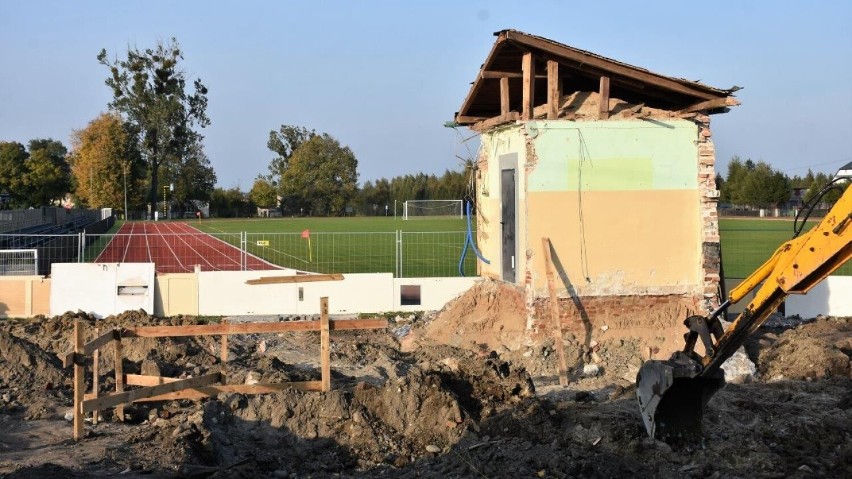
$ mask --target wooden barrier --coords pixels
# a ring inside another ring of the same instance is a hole
[[[99,411],[115,407],[118,420],[124,421],[124,406],[129,403],[183,399],[201,399],[227,393],[256,394],[273,393],[291,388],[307,391],[319,391],[326,392],[331,390],[330,345],[330,330],[381,329],[387,327],[387,320],[379,318],[344,320],[330,320],[328,316],[328,298],[323,296],[320,300],[321,320],[272,323],[252,323],[232,324],[224,321],[220,324],[173,326],[147,326],[113,329],[102,334],[96,329],[96,338],[84,344],[84,323],[79,319],[75,321],[73,343],[74,349],[61,356],[64,367],[74,366],[74,377],[73,438],[78,441],[84,435],[84,414],[92,412],[93,424],[97,424]],[[320,331],[320,359],[321,381],[312,381],[230,385],[226,383],[226,364],[228,360],[228,336],[234,334],[277,333],[291,331]],[[122,339],[137,337],[173,337],[216,335],[222,336],[220,353],[221,371],[187,379],[146,375],[124,374],[122,364]],[[100,350],[110,344],[114,345],[115,377],[115,392],[108,395],[99,395],[99,362]],[[86,395],[85,370],[87,358],[93,355],[93,392]],[[126,386],[139,386],[139,389],[126,390]]]

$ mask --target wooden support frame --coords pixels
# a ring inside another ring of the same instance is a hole
[[[487,130],[508,123],[512,123],[519,120],[520,116],[517,112],[509,112],[508,114],[488,119],[477,123],[469,127],[472,129],[479,132]]]
[[[510,111],[510,98],[509,81],[508,77],[500,78],[500,94],[501,116],[507,116]]]
[[[609,76],[600,76],[599,99],[599,111],[598,118],[602,120],[609,118],[610,80]]]
[[[551,249],[552,246],[549,237],[542,237],[542,247],[544,255],[547,282],[550,299],[551,316],[555,346],[557,352],[559,384],[566,387],[569,383],[567,375],[567,362],[564,347],[560,314],[558,303],[558,298],[555,289],[555,280],[552,262]]]
[[[387,328],[389,322],[384,318],[373,318],[350,320],[333,320],[329,318],[328,297],[322,297],[320,303],[320,320],[273,323],[255,323],[233,324],[224,321],[220,324],[180,326],[153,326],[129,328],[122,331],[111,330],[101,335],[96,328],[96,338],[88,343],[84,343],[83,321],[77,319],[74,324],[74,350],[61,356],[65,364],[74,366],[73,436],[75,440],[81,439],[85,433],[83,417],[86,413],[93,412],[93,423],[97,424],[99,411],[115,406],[118,419],[124,421],[124,405],[134,402],[158,401],[180,399],[197,399],[216,396],[223,393],[258,394],[277,392],[292,388],[305,391],[318,391],[327,392],[331,390],[330,335],[331,330],[380,329]],[[318,331],[320,335],[320,356],[321,380],[247,385],[243,384],[231,385],[226,384],[226,364],[228,360],[228,334],[277,333],[286,331]],[[197,377],[184,379],[123,373],[122,337],[171,337],[200,335],[221,335],[220,358],[223,366],[220,371]],[[114,346],[115,359],[115,393],[101,396],[99,390],[99,369],[100,349],[111,342]],[[95,357],[94,369],[93,393],[86,394],[85,373],[87,350]],[[125,386],[141,386],[141,389],[125,390]]]
[[[535,60],[532,52],[525,52],[522,58],[522,107],[521,120],[526,121],[531,120],[533,116],[535,93]]]
[[[553,60],[547,60],[547,96],[548,100],[547,107],[547,120],[553,120],[558,118],[559,110],[559,105],[561,98],[561,84],[559,76],[559,63]]]

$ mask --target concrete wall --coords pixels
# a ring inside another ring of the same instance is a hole
[[[789,316],[797,315],[803,318],[811,318],[819,315],[842,316],[852,316],[852,276],[832,276],[816,286],[806,295],[792,295],[785,301],[786,307],[785,313]]]
[[[36,309],[34,314],[60,315],[67,311],[83,310],[100,317],[141,308],[159,317],[183,315],[227,316],[232,315],[307,315],[319,313],[319,297],[328,296],[331,314],[348,314],[435,310],[441,309],[447,302],[469,289],[479,278],[411,278],[395,279],[390,273],[346,274],[342,281],[248,285],[247,280],[273,276],[292,276],[296,272],[291,270],[256,272],[202,272],[158,275],[154,278],[152,264],[56,264],[54,278],[46,284],[52,285],[52,293],[45,289],[45,297],[49,296],[50,308]],[[42,290],[39,276],[31,279],[11,281],[3,289],[6,306],[16,312],[13,316],[33,316],[24,313],[23,302],[27,281],[34,285],[29,287],[38,296]],[[150,290],[139,288],[146,277],[152,286]],[[136,294],[127,294],[130,286],[138,288]]]
[[[40,276],[0,276],[0,317],[12,317],[19,318],[32,317],[36,315],[50,315],[50,294],[51,280]]]
[[[699,184],[698,124],[685,120],[666,120],[558,121],[534,121],[495,130],[483,135],[479,164],[480,212],[478,230],[480,248],[491,261],[491,265],[481,265],[483,275],[501,278],[500,163],[515,154],[517,158],[518,191],[517,282],[528,282],[537,298],[546,295],[546,282],[541,237],[549,237],[565,274],[580,295],[654,294],[701,294],[704,275],[702,243],[704,239]]]

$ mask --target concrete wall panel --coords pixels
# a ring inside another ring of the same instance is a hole
[[[790,295],[786,301],[786,316],[797,315],[804,318],[812,318],[819,315],[842,316],[852,316],[852,276],[832,276],[816,286],[806,295]]]
[[[100,318],[130,310],[143,309],[150,313],[154,313],[154,296],[155,288],[153,263],[100,263],[96,264],[78,263],[54,263],[52,267],[52,279],[50,301],[50,314],[55,316],[70,311],[81,310]]]
[[[426,311],[442,309],[447,302],[462,294],[472,287],[481,278],[475,277],[459,277],[455,278],[397,278],[393,280],[393,294],[394,302],[393,311]],[[420,299],[420,304],[415,305],[409,304],[403,304],[402,288],[412,286],[419,287]]]

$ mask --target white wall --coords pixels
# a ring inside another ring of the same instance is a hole
[[[121,313],[125,311],[142,309],[153,314],[155,289],[154,272],[154,263],[53,263],[51,275],[50,314],[54,316],[63,314],[68,311],[76,311],[81,310],[98,318]]]
[[[465,292],[475,283],[481,279],[477,277],[454,277],[452,278],[394,278],[393,285],[394,311],[423,311],[440,310],[449,301]],[[401,287],[405,285],[420,285],[421,305],[401,305]]]
[[[807,295],[790,295],[785,302],[786,306],[785,312],[787,316],[798,315],[804,318],[811,318],[819,315],[842,316],[852,316],[852,276],[831,276],[816,286]]]

